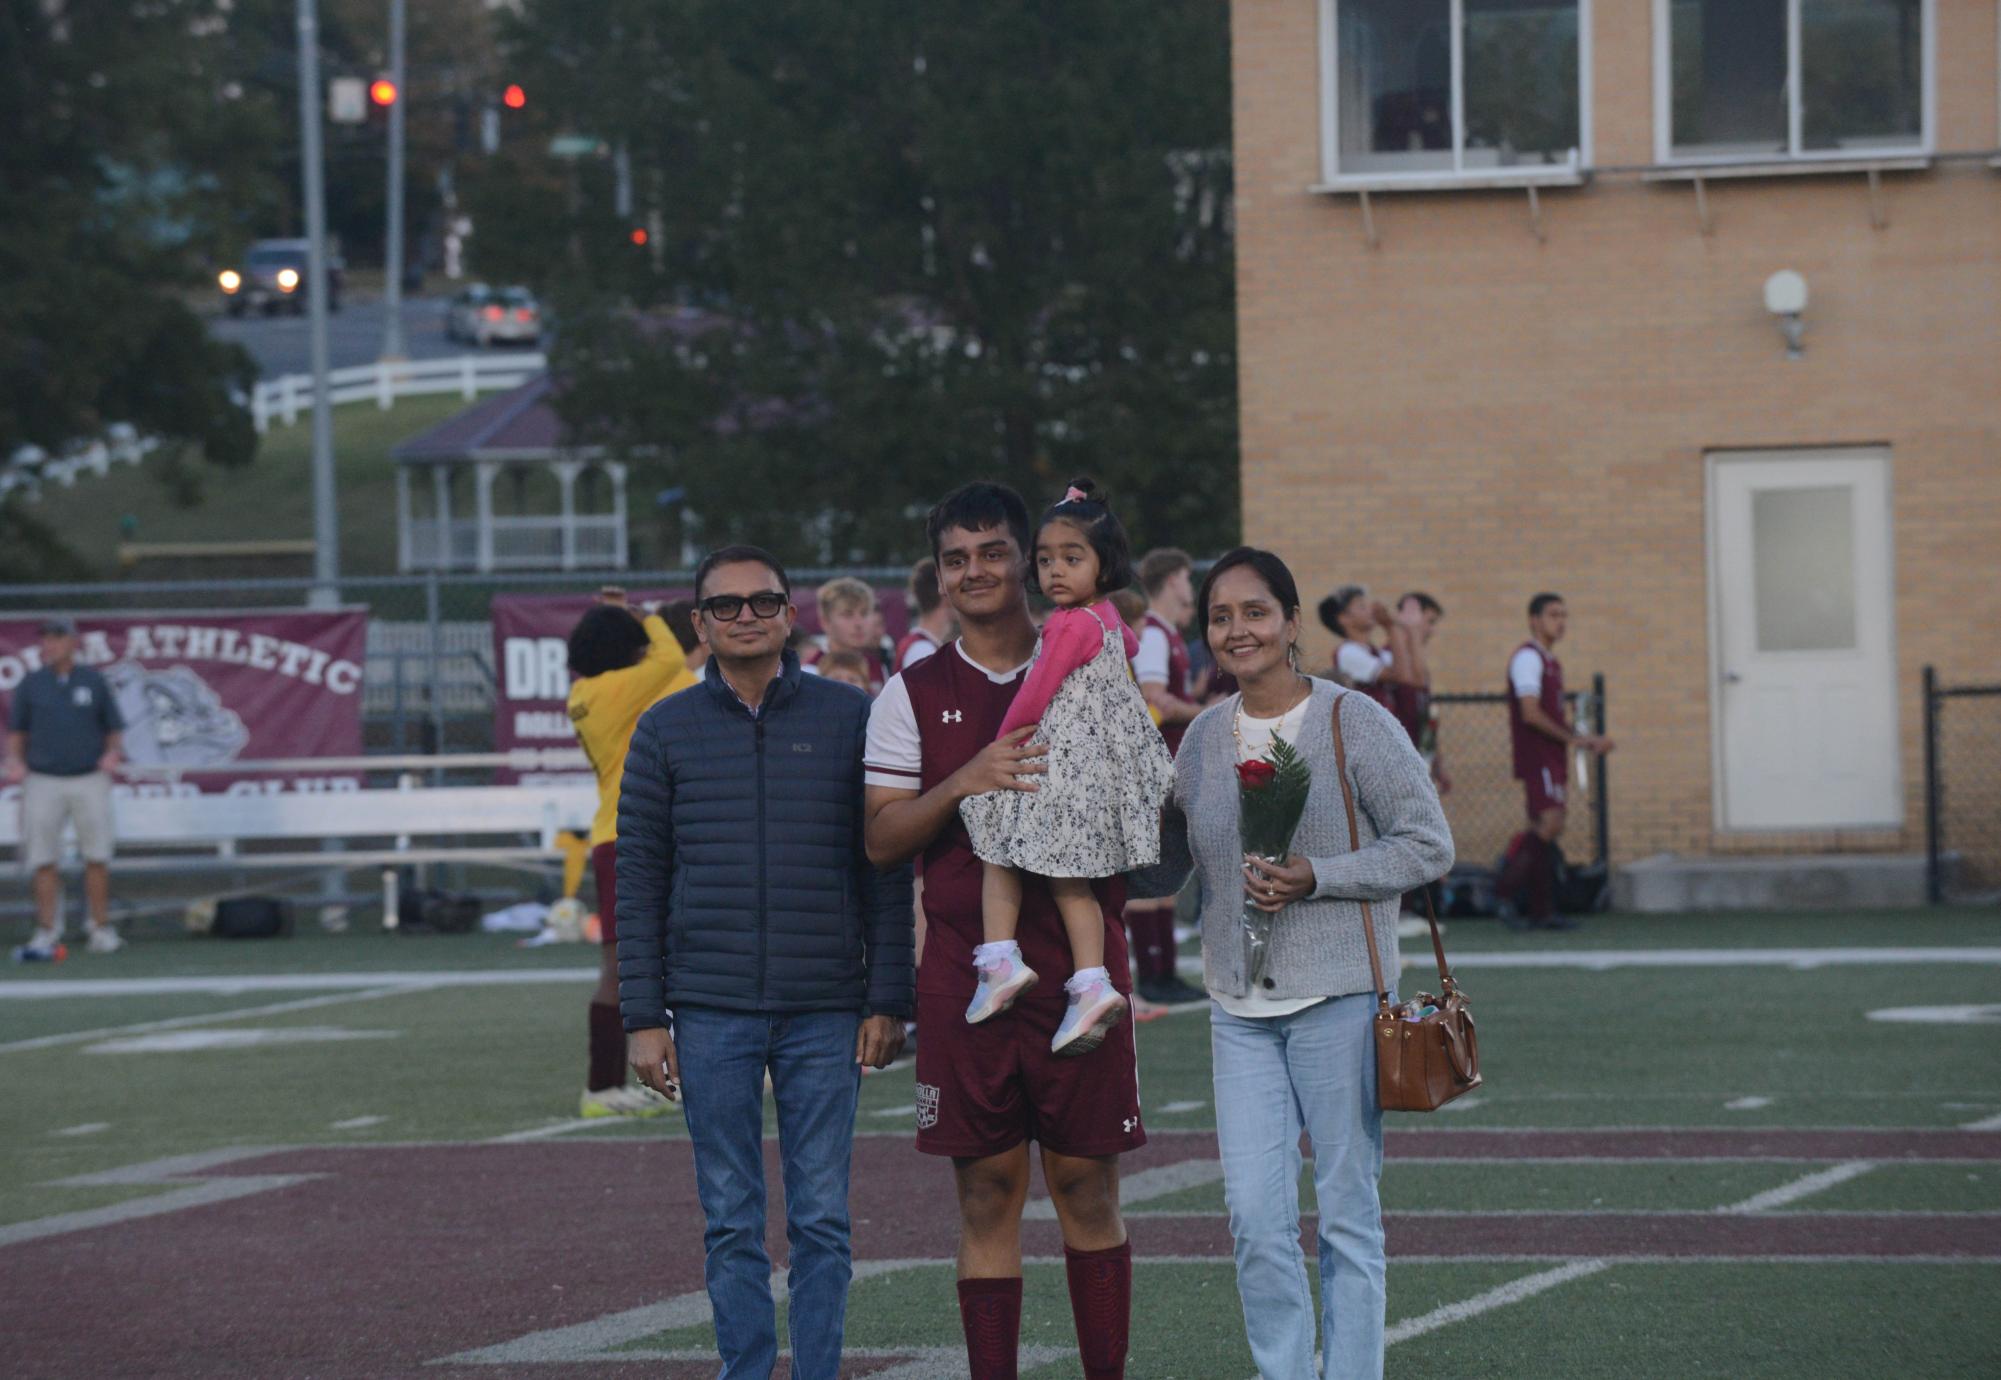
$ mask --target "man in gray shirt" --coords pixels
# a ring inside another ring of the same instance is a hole
[[[76,661],[78,638],[73,620],[56,616],[43,621],[40,640],[42,665],[23,679],[12,695],[2,781],[21,784],[21,828],[24,867],[32,874],[38,926],[20,957],[54,958],[61,940],[59,863],[64,824],[73,824],[85,866],[85,889],[90,929],[88,948],[93,953],[114,953],[124,944],[109,922],[109,863],[114,845],[109,775],[121,762],[124,723],[109,685],[99,672]]]

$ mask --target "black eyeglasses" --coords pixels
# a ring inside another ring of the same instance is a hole
[[[756,619],[766,620],[776,617],[787,605],[787,598],[783,593],[761,592],[748,596],[726,595],[711,596],[701,601],[700,608],[713,619],[722,622],[735,622],[747,603]]]

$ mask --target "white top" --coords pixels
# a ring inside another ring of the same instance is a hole
[[[1336,669],[1354,685],[1373,685],[1392,662],[1390,654],[1365,643],[1350,640],[1342,643],[1336,653]]]
[[[899,672],[909,668],[940,650],[939,645],[928,632],[919,629],[905,650],[901,662],[894,669]]]
[[[1310,694],[1285,714],[1274,719],[1257,718],[1246,714],[1234,720],[1243,742],[1237,754],[1239,762],[1254,760],[1265,755],[1274,731],[1288,743],[1296,742],[1311,698]],[[1272,999],[1255,990],[1250,995],[1241,997],[1212,994],[1212,999],[1228,1014],[1242,1018],[1270,1018],[1293,1014],[1327,999],[1321,996],[1298,998]],[[1282,911],[1276,922],[1285,923]]]
[[[1518,697],[1536,698],[1541,694],[1544,672],[1544,657],[1533,647],[1523,646],[1515,652],[1509,663],[1508,674],[1514,694]]]
[[[1136,679],[1140,685],[1154,684],[1168,685],[1170,681],[1171,645],[1167,632],[1149,620],[1140,632],[1138,649],[1132,662]]]
[[[901,672],[891,677],[871,707],[865,746],[865,785],[916,791],[921,789],[922,750],[921,735],[907,687]],[[999,673],[980,665],[965,654],[962,643],[956,640],[951,644],[953,652],[995,684],[1004,683],[1023,673],[1028,663]]]

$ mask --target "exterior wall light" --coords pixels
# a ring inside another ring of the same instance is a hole
[[[1807,280],[1796,271],[1786,269],[1773,273],[1764,283],[1764,301],[1767,309],[1776,319],[1787,346],[1787,357],[1793,361],[1803,357],[1803,314],[1808,302]]]

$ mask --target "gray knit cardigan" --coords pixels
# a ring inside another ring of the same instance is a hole
[[[1370,900],[1387,982],[1396,984],[1398,897],[1448,872],[1454,857],[1451,834],[1427,769],[1400,723],[1375,701],[1316,678],[1297,744],[1314,772],[1308,802],[1291,851],[1310,860],[1318,883],[1312,895],[1276,913],[1265,994],[1275,999],[1345,995],[1374,989],[1359,902]],[[1240,700],[1234,696],[1204,711],[1191,724],[1177,756],[1175,789],[1164,816],[1161,863],[1128,876],[1131,893],[1140,897],[1173,895],[1199,866],[1202,883],[1201,919],[1206,982],[1211,992],[1233,996],[1249,995],[1239,921],[1244,899],[1233,720]],[[1338,699],[1361,848],[1351,851],[1330,726]]]

